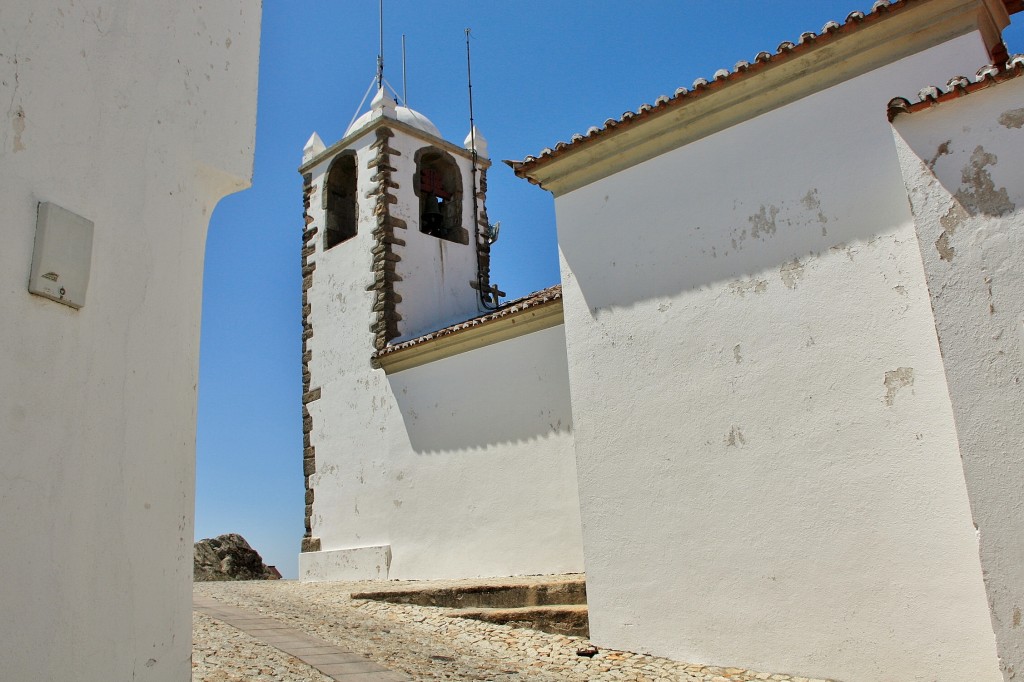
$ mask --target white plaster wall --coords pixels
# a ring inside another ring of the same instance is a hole
[[[912,222],[884,109],[889,98],[976,68],[988,59],[977,35],[968,35],[822,92],[627,170],[556,199],[592,637],[598,645],[661,654],[685,660],[858,681],[1000,679],[952,416]]]
[[[914,215],[940,342],[975,523],[980,532],[981,558],[1005,679],[1024,669],[1024,638],[1021,627],[1021,610],[1024,605],[1024,494],[1020,481],[1024,480],[1024,387],[1020,384],[1024,368],[1024,252],[1024,188],[1024,79],[1017,79],[936,108],[895,119],[896,139]]]
[[[347,368],[329,368],[338,378],[323,384],[322,399],[313,403],[317,472],[314,477],[313,535],[320,538],[323,551],[391,545],[391,579],[418,579],[576,572],[583,569],[563,330],[556,327],[387,376],[369,368],[368,353],[355,355]],[[314,351],[314,378],[319,368]]]
[[[0,671],[9,680],[185,680],[190,676],[195,411],[203,256],[208,217],[221,196],[245,187],[251,177],[260,12],[258,0],[231,0],[200,8],[186,2],[120,0],[17,0],[0,4],[0,203],[3,208],[3,244],[0,254],[0,476],[0,570],[5,586],[0,592]],[[52,201],[95,222],[90,284],[84,308],[77,311],[27,293],[37,202]]]

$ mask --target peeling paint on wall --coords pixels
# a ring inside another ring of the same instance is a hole
[[[729,287],[731,292],[742,297],[751,292],[756,293],[764,293],[767,289],[767,281],[754,278],[747,280],[737,280],[729,283]]]
[[[954,196],[971,215],[983,214],[990,216],[1000,216],[1012,211],[1017,207],[1010,201],[1005,186],[996,190],[993,179],[986,167],[997,165],[998,159],[996,155],[985,151],[982,145],[978,145],[972,154],[969,162],[962,170],[962,186]]]
[[[780,275],[785,286],[790,289],[796,289],[799,281],[803,277],[804,267],[798,258],[782,265],[780,269]]]
[[[1019,129],[1024,127],[1024,108],[1018,108],[1003,112],[997,121],[1006,128],[1014,128]]]
[[[755,238],[759,237],[762,233],[770,236],[775,234],[777,230],[776,219],[779,213],[780,209],[773,205],[767,207],[762,205],[759,212],[749,217],[748,219],[751,225],[751,237]]]
[[[885,373],[884,384],[886,388],[886,394],[884,399],[887,406],[893,406],[896,395],[902,388],[909,386],[913,386],[914,380],[914,372],[913,368],[905,367],[900,367],[896,369]]]
[[[801,200],[801,204],[809,211],[815,211],[817,220],[822,226],[822,236],[827,236],[827,228],[824,226],[828,223],[829,219],[821,209],[821,204],[817,188],[812,188]]]
[[[951,139],[945,141],[938,146],[935,154],[926,163],[929,170],[934,170],[936,163],[940,157],[951,154],[950,147],[952,141]]]
[[[952,261],[955,254],[955,249],[950,243],[950,239],[958,227],[969,217],[965,209],[958,203],[953,203],[944,215],[940,219],[940,225],[943,229],[942,233],[935,243],[935,246],[940,256],[940,259],[948,262]]]

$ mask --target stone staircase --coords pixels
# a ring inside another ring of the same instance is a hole
[[[352,599],[368,599],[392,603],[445,608],[452,616],[533,629],[549,633],[587,637],[589,633],[585,580],[581,578],[552,580],[529,578],[518,584],[490,584],[484,581],[477,584],[467,584],[463,582],[456,586],[401,586],[393,589],[352,593]]]

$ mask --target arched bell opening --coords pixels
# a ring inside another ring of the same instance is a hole
[[[430,147],[418,151],[416,155],[416,176],[414,187],[420,201],[420,232],[442,239],[462,244],[468,244],[468,231],[463,227],[462,216],[463,194],[461,172],[454,158],[446,152]]]
[[[345,152],[337,157],[332,163],[328,171],[323,194],[323,206],[325,210],[325,224],[324,251],[329,249],[356,236],[358,213],[356,156],[354,152]]]

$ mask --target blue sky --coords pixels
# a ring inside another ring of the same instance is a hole
[[[300,290],[301,178],[296,171],[306,139],[316,130],[328,146],[342,137],[374,75],[379,36],[377,0],[264,0],[254,187],[222,200],[212,217],[207,244],[203,308],[197,446],[196,539],[236,531],[287,577],[295,577],[304,514],[300,393]],[[491,277],[512,299],[559,281],[552,196],[514,176],[501,159],[520,159],[677,89],[778,45],[857,10],[868,11],[872,0],[745,0],[545,1],[385,0],[385,78],[402,92],[401,35],[407,34],[408,103],[433,121],[447,139],[460,144],[469,130],[464,28],[471,27],[475,122],[487,139],[494,165],[489,174],[488,215],[502,222],[501,238],[495,247]],[[1024,50],[1024,34],[1015,24],[1005,34],[1011,52]],[[881,117],[888,97],[914,93],[887,93],[878,100]]]

